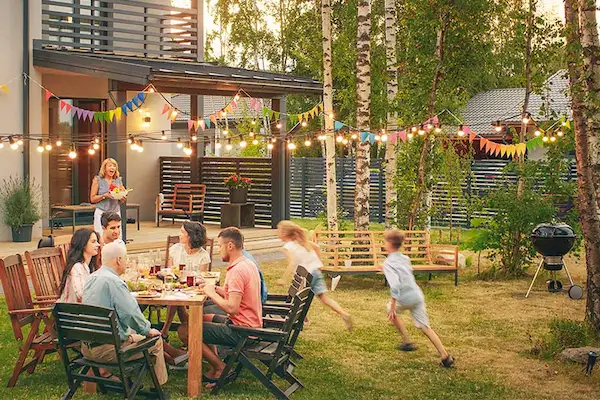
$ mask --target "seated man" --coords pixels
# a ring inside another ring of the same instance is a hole
[[[104,245],[112,242],[120,238],[121,234],[121,216],[114,212],[104,212],[101,217],[101,224],[103,229],[101,239],[101,244]]]
[[[216,305],[227,313],[227,319],[205,315],[205,321],[203,325],[203,355],[210,364],[210,368],[205,377],[208,382],[217,380],[226,366],[209,345],[220,345],[230,347],[235,347],[240,339],[239,335],[230,328],[227,322],[240,326],[258,328],[262,327],[262,308],[260,290],[260,279],[258,270],[255,264],[243,256],[243,237],[238,228],[225,228],[218,236],[221,257],[224,262],[229,262],[223,288],[210,285],[204,287],[205,293]]]
[[[243,249],[242,253],[244,257],[245,257],[255,264],[258,270],[260,279],[261,297],[261,302],[263,305],[266,301],[268,296],[268,289],[261,270],[257,260],[256,259],[252,254],[245,249]]]
[[[124,344],[128,344],[140,341],[147,337],[160,336],[160,331],[151,328],[150,323],[143,315],[136,301],[129,291],[126,284],[120,277],[126,270],[126,256],[127,252],[125,244],[121,241],[117,241],[105,245],[102,249],[103,266],[90,275],[84,286],[82,303],[116,310],[118,328],[120,337]],[[101,362],[116,362],[115,348],[111,345],[95,345],[91,343],[83,343],[81,348],[83,356],[89,360]],[[163,352],[163,341],[161,337],[149,351],[153,359],[153,364],[156,375],[160,384],[164,385],[167,381],[168,375]]]

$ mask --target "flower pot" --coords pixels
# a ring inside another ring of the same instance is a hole
[[[33,225],[31,224],[27,224],[29,225],[23,225],[17,228],[11,228],[12,230],[12,234],[13,242],[30,242],[32,237],[32,229]]]
[[[229,189],[230,193],[230,203],[246,203],[247,201],[247,195],[248,189],[246,188],[231,188]]]

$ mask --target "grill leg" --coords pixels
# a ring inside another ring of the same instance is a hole
[[[536,279],[539,273],[543,263],[544,262],[543,259],[542,259],[539,264],[533,279],[530,285],[526,295],[525,297],[527,298],[528,297]]]
[[[571,284],[572,287],[574,284],[574,282],[570,273],[566,265],[563,260],[563,265],[567,275]]]

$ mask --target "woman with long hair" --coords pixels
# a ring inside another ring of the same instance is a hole
[[[90,193],[90,202],[96,205],[94,216],[94,230],[102,236],[102,230],[101,217],[104,212],[114,212],[120,215],[120,202],[124,202],[126,198],[120,200],[116,200],[111,193],[111,185],[125,191],[119,171],[117,161],[112,158],[107,158],[102,163],[98,174],[92,181]]]
[[[185,221],[180,229],[179,238],[179,242],[170,247],[169,252],[169,265],[174,266],[185,265],[185,270],[192,272],[206,272],[210,263],[210,254],[202,247],[206,245],[207,239],[206,229],[201,223],[193,221]]]
[[[85,228],[81,228],[75,232],[71,240],[70,247],[67,257],[66,266],[63,273],[59,290],[61,302],[77,303],[81,302],[85,281],[96,268],[96,259],[100,248],[99,235],[91,229]]]
[[[304,229],[291,221],[280,221],[277,227],[279,238],[285,243],[283,247],[284,251],[288,260],[288,268],[284,274],[284,277],[288,277],[300,264],[313,276],[311,289],[321,302],[330,308],[341,316],[348,330],[352,330],[353,326],[350,314],[343,309],[338,303],[326,295],[327,289],[323,275],[321,271],[323,264],[319,256],[319,247],[310,241]],[[285,285],[285,280],[281,279],[277,283]]]

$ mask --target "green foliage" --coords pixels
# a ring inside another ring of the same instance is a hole
[[[584,322],[575,321],[566,319],[552,319],[549,324],[549,331],[547,335],[540,340],[533,341],[533,347],[531,353],[545,359],[550,359],[556,356],[563,350],[567,348],[574,348],[594,345],[598,343],[599,339],[598,334],[594,332],[591,327]]]
[[[12,176],[7,179],[3,179],[0,189],[0,207],[2,211],[4,224],[14,228],[18,228],[24,225],[28,225],[33,224],[40,220],[42,216],[40,211],[41,195],[41,188],[33,181],[30,182],[22,178]]]

